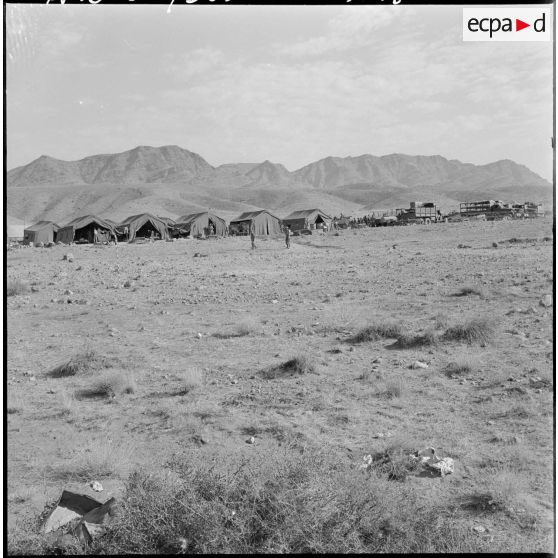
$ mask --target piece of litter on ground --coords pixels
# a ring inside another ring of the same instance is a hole
[[[103,491],[103,487],[100,482],[96,481],[92,481],[90,484],[90,486],[94,491],[99,492]]]

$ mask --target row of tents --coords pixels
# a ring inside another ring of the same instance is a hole
[[[243,213],[228,224],[224,219],[210,212],[205,212],[187,215],[175,220],[159,217],[146,213],[131,216],[119,223],[92,215],[78,217],[62,227],[51,221],[41,221],[24,230],[23,240],[24,244],[34,244],[56,242],[68,244],[74,242],[79,243],[108,242],[116,237],[120,241],[132,242],[141,238],[164,239],[189,237],[194,238],[247,235],[253,225],[257,236],[281,234],[287,225],[293,232],[305,229],[319,228],[330,223],[332,218],[319,209],[294,211],[284,219],[280,219],[266,210],[251,211]]]

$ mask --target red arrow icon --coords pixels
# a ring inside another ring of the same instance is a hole
[[[516,18],[516,31],[519,31],[525,28],[530,26],[531,25],[521,20]]]

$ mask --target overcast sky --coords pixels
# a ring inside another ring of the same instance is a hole
[[[477,164],[508,158],[525,165],[549,180],[552,176],[552,43],[531,42],[462,42],[462,7],[404,6],[263,6],[174,4],[169,14],[166,6],[6,4],[7,138],[8,169],[25,164],[43,154],[72,161],[88,155],[124,151],[139,145],[178,145],[202,155],[212,166],[230,162],[281,162],[291,171],[326,156],[400,153],[443,156]]]

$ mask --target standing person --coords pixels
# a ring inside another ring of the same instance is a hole
[[[129,230],[127,226],[124,229],[124,237],[128,242],[129,238]]]
[[[285,238],[286,248],[289,249],[290,247],[290,240],[291,232],[290,227],[291,226],[287,225],[285,227]]]
[[[153,243],[155,238],[154,232],[155,231],[151,230],[150,242]]]
[[[256,229],[255,224],[252,220],[250,227],[250,231],[251,247],[252,250],[257,248],[256,247],[255,241],[256,235]]]
[[[94,244],[97,244],[99,241],[99,237],[97,228],[94,228]]]
[[[115,245],[119,245],[118,244],[117,236],[115,230],[112,230],[110,234],[111,234],[113,240]]]

